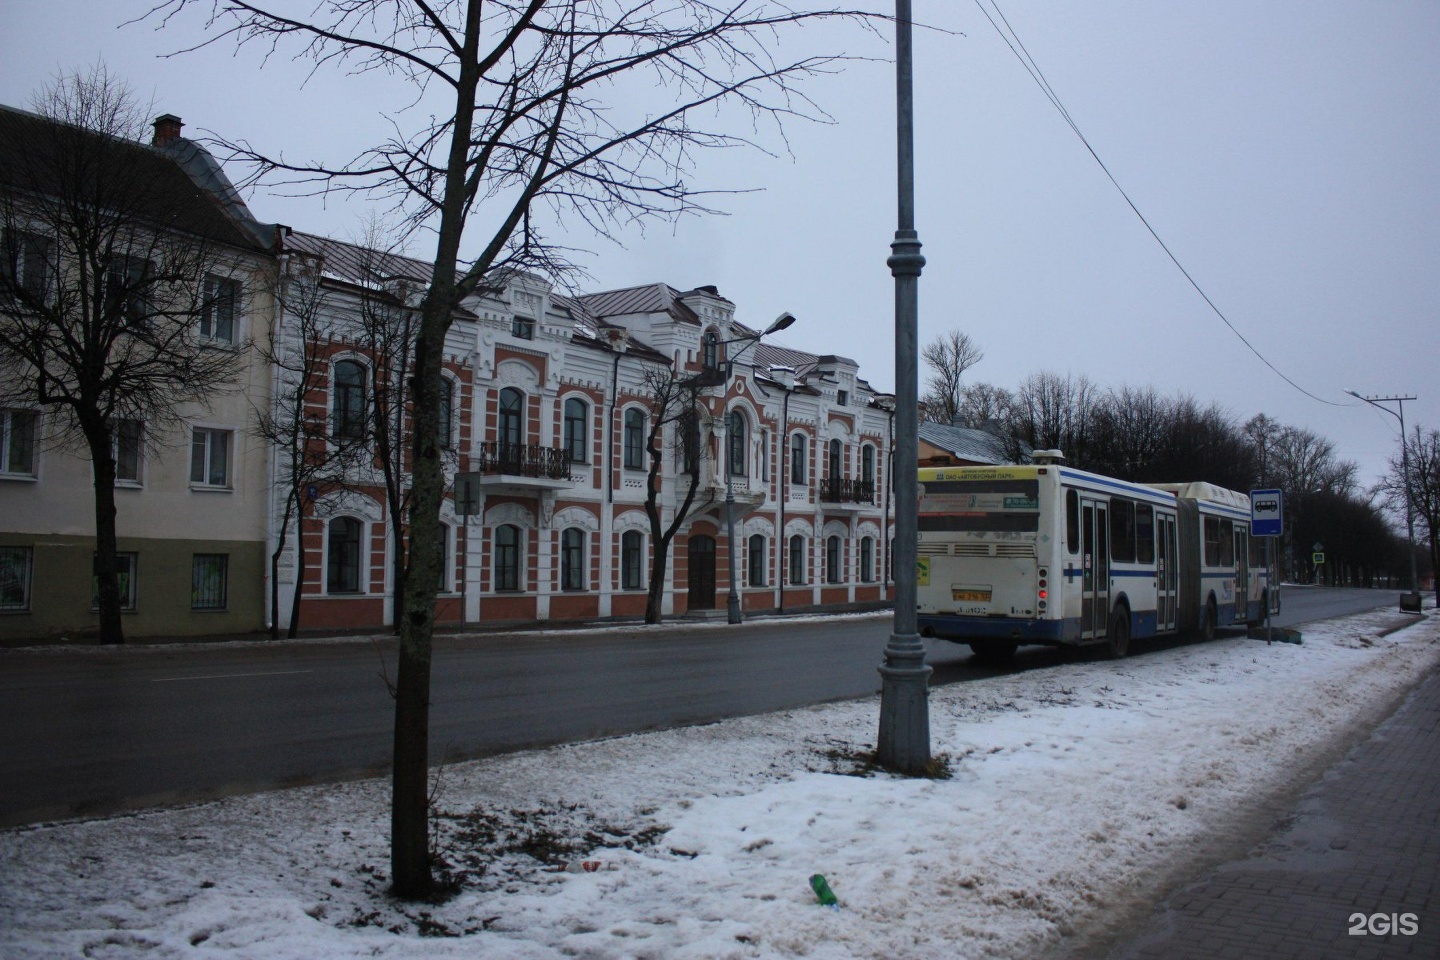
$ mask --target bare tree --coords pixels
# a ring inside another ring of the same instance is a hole
[[[984,358],[984,353],[968,334],[954,330],[938,336],[922,348],[921,357],[931,370],[927,383],[927,392],[920,402],[926,419],[947,424],[954,422],[963,410],[966,397],[962,382],[965,373]]]
[[[298,635],[306,560],[300,531],[306,504],[315,496],[344,487],[351,470],[365,454],[363,443],[333,431],[325,412],[316,412],[316,398],[325,395],[330,364],[321,347],[332,340],[335,332],[326,318],[327,305],[315,264],[294,260],[287,275],[281,277],[278,293],[287,323],[271,327],[267,342],[259,348],[260,357],[277,373],[276,390],[271,405],[256,410],[255,432],[276,454],[284,499],[275,547],[271,557],[271,638],[279,637],[279,572],[293,522],[295,528],[298,557],[295,566],[296,583],[290,611],[287,636]]]
[[[215,237],[225,226],[209,218],[214,206],[173,162],[142,142],[146,112],[126,87],[99,67],[63,76],[34,100],[35,116],[7,111],[0,181],[0,217],[4,254],[0,271],[0,402],[42,410],[50,441],[79,444],[88,454],[93,466],[99,632],[102,643],[123,643],[114,486],[117,476],[116,446],[123,433],[129,442],[142,432],[152,444],[177,422],[181,409],[200,407],[233,382],[243,355],[243,343],[212,350],[203,340],[223,322],[233,325],[234,293],[225,274],[234,251]]]
[[[699,421],[701,406],[695,379],[678,379],[671,368],[652,366],[644,370],[644,384],[648,409],[646,439],[647,470],[645,510],[649,523],[652,548],[645,619],[646,624],[661,623],[663,598],[672,542],[689,516],[697,494],[701,472],[701,457]],[[667,525],[661,509],[660,499],[664,484],[664,469],[667,452],[674,467],[675,483],[684,490]]]
[[[986,430],[999,435],[1007,430],[1012,416],[1013,397],[1005,388],[984,382],[973,384],[964,389],[958,414],[961,425],[974,429]]]
[[[392,136],[347,163],[302,165],[243,149],[263,174],[281,173],[321,190],[362,190],[391,201],[406,224],[434,236],[433,271],[420,308],[414,355],[410,547],[398,661],[392,840],[393,892],[404,898],[424,897],[431,891],[427,782],[431,646],[439,572],[438,513],[444,489],[437,429],[444,339],[455,309],[496,267],[511,266],[552,273],[569,266],[564,250],[544,237],[544,220],[581,223],[604,236],[635,223],[704,211],[705,196],[687,185],[693,155],[700,149],[755,143],[724,128],[728,105],[736,107],[755,125],[819,113],[797,83],[838,61],[824,55],[777,61],[778,38],[837,11],[801,12],[755,0],[718,5],[702,0],[325,0],[296,17],[276,6],[232,0],[163,0],[153,14],[166,20],[194,6],[210,10],[211,43],[224,39],[259,42],[266,51],[291,41],[318,64],[384,73],[415,96],[412,127],[397,119]],[[460,246],[472,221],[478,232],[474,258],[461,265]]]
[[[1398,453],[1389,458],[1389,470],[1376,489],[1383,496],[1386,507],[1401,517],[1405,515],[1406,496],[1410,499],[1413,515],[1428,543],[1428,554],[1432,571],[1440,571],[1440,430],[1425,430],[1417,424],[1406,442],[1408,446],[1409,476],[1405,473],[1405,458]],[[1440,602],[1440,577],[1436,577],[1437,602]]]
[[[1082,467],[1088,464],[1088,446],[1097,399],[1095,385],[1083,375],[1075,376],[1041,372],[1028,377],[1015,392],[1012,410],[1012,435],[1010,456],[1018,461],[1020,452],[1015,440],[1023,441],[1033,449],[1061,449],[1071,464]]]

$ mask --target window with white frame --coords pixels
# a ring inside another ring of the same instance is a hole
[[[563,408],[563,445],[567,459],[574,463],[584,463],[588,461],[588,405],[584,400],[572,397],[565,400]]]
[[[119,552],[116,556],[117,565],[116,569],[121,611],[132,612],[137,609],[138,584],[138,554],[134,552]],[[99,610],[99,578],[96,574],[92,579],[92,611]]]
[[[191,455],[190,481],[192,485],[228,489],[230,485],[229,466],[233,431],[198,427],[193,429]]]
[[[228,554],[193,554],[192,559],[192,595],[191,610],[223,611],[228,607]]]
[[[535,335],[535,322],[533,318],[516,314],[512,317],[511,334],[515,337],[527,340],[533,340]]]
[[[585,532],[578,528],[566,528],[561,535],[561,589],[568,591],[580,591],[585,589]]]
[[[332,436],[344,439],[359,440],[364,438],[366,427],[367,401],[367,372],[364,364],[351,360],[342,360],[334,364],[332,394]]]
[[[834,584],[842,582],[842,539],[838,536],[831,536],[826,539],[826,579],[828,583]]]
[[[0,612],[25,612],[30,610],[33,573],[33,548],[26,546],[0,546]]]
[[[623,534],[621,540],[621,589],[639,589],[643,587],[643,536],[639,531],[631,530]]]
[[[748,424],[744,413],[739,408],[731,410],[728,419],[727,439],[729,475],[733,477],[744,477],[749,473],[746,454]]]
[[[761,534],[752,534],[748,540],[748,554],[747,558],[748,572],[748,585],[752,587],[764,587],[766,583],[766,538]]]
[[[36,474],[36,438],[38,415],[35,411],[18,409],[0,409],[0,475],[32,477]]]
[[[516,591],[520,590],[521,534],[520,528],[507,524],[496,528],[494,536],[493,571],[493,590],[498,591]]]
[[[644,411],[639,408],[633,407],[625,410],[623,430],[623,466],[627,469],[644,469],[645,465],[647,417]]]
[[[0,299],[33,308],[48,304],[53,284],[54,242],[44,234],[23,230],[7,230],[0,242]]]
[[[794,433],[791,438],[790,483],[802,485],[806,483],[807,470],[806,463],[808,445],[806,436],[801,433]]]
[[[115,422],[113,452],[115,458],[116,482],[131,485],[139,485],[142,481],[143,440],[144,436],[143,425],[141,421],[130,419],[123,419]]]
[[[789,584],[794,585],[801,585],[805,584],[806,552],[806,546],[805,537],[797,534],[790,537],[788,562]]]
[[[455,387],[454,382],[447,377],[442,377],[440,383],[440,394],[438,406],[439,419],[437,432],[439,447],[443,450],[451,449],[455,444],[454,427],[454,401]]]
[[[216,343],[235,344],[237,311],[239,300],[239,283],[232,278],[209,274],[204,280],[204,295],[201,307],[200,326],[200,337]]]
[[[326,552],[327,570],[326,582],[327,592],[333,594],[360,593],[362,589],[361,568],[363,525],[361,521],[350,517],[336,517],[329,522]]]
[[[104,276],[104,306],[107,322],[120,327],[127,327],[137,330],[146,330],[153,310],[150,301],[150,284],[151,264],[142,258],[130,257],[119,257],[107,267]]]

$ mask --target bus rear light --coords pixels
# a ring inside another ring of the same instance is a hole
[[[1048,591],[1044,589],[1040,589],[1038,593],[1038,597],[1042,602],[1047,599],[1048,595]]]

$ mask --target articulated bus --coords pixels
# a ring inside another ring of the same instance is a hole
[[[1218,626],[1262,623],[1266,606],[1278,613],[1280,592],[1272,587],[1261,538],[1250,537],[1248,496],[1205,483],[1141,485],[1061,466],[1053,452],[1040,451],[1033,466],[922,468],[919,473],[917,580],[918,627],[922,635],[969,644],[978,656],[997,659],[1011,656],[1019,644],[1103,645],[1110,657],[1124,657],[1134,639],[1198,630],[1210,639]]]

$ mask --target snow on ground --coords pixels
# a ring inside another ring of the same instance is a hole
[[[445,958],[971,958],[1032,956],[1147,890],[1173,864],[1231,824],[1440,662],[1440,617],[1382,637],[1395,613],[1377,612],[1306,627],[1303,646],[1232,638],[1189,644],[1115,663],[1083,661],[937,688],[931,697],[932,749],[949,756],[950,779],[906,779],[865,772],[860,756],[873,745],[879,707],[875,698],[488,759],[444,769],[436,823],[443,855],[463,881],[453,897],[435,905],[396,904],[387,898],[388,784],[378,781],[299,789],[96,820],[45,825],[0,833],[0,957]],[[819,906],[807,880],[824,873],[842,903],[838,911]],[[600,864],[595,873],[564,870],[582,860]]]

